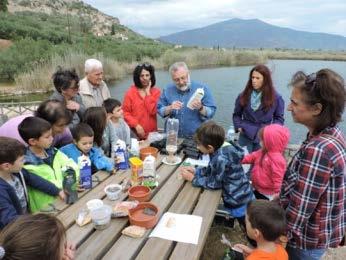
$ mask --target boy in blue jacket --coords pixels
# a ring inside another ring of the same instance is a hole
[[[210,161],[207,168],[195,168],[190,166],[182,167],[181,172],[182,177],[186,180],[191,181],[193,186],[201,187],[209,189],[222,189],[222,194],[225,210],[232,216],[238,219],[239,223],[245,228],[245,219],[246,207],[249,202],[254,199],[251,185],[247,176],[244,172],[241,163],[244,154],[242,149],[232,143],[225,143],[225,132],[223,128],[212,121],[208,121],[204,123],[197,129],[194,137],[196,141],[198,149],[204,154],[209,154],[210,158]]]
[[[100,148],[93,146],[94,140],[94,133],[92,129],[88,124],[84,123],[80,123],[75,126],[71,131],[74,141],[74,143],[67,145],[59,149],[66,155],[77,163],[78,163],[78,157],[84,154],[88,156],[91,162],[92,172],[94,173],[100,170],[108,171],[113,173],[115,172],[114,167],[114,162],[109,158],[105,156]]]
[[[35,189],[39,190],[52,196],[59,196],[63,201],[65,198],[65,193],[50,182],[34,174],[28,172],[23,168],[25,148],[24,145],[15,139],[6,137],[0,137],[0,229],[2,229],[19,215],[29,213],[29,202],[28,198],[27,185]]]

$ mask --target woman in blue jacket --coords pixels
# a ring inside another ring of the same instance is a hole
[[[270,71],[267,66],[261,64],[254,67],[250,72],[247,84],[243,92],[237,97],[233,117],[233,122],[236,132],[240,132],[238,144],[243,147],[246,146],[248,151],[251,152],[260,149],[259,140],[257,136],[258,130],[264,126],[275,123],[283,125],[284,123],[284,99],[274,90]]]

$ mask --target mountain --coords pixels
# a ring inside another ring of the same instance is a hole
[[[204,27],[196,29],[188,30],[160,37],[159,40],[170,43],[189,46],[213,47],[217,46],[229,48],[235,47],[240,48],[278,48],[301,49],[312,49],[335,50],[346,50],[346,37],[323,33],[315,33],[300,31],[272,25],[257,19],[251,19],[247,20],[241,19],[233,19],[217,23]]]
[[[95,8],[79,0],[12,0],[8,0],[8,12],[12,13],[27,12],[44,13],[50,15],[61,15],[73,17],[77,18],[86,25],[90,27],[90,31],[96,36],[100,36],[109,35],[114,27],[114,25],[119,25],[119,19],[105,14],[101,12]],[[118,37],[121,38],[126,37],[126,35],[120,35],[119,33]]]

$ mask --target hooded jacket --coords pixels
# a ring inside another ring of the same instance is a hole
[[[5,226],[19,215],[24,214],[18,197],[13,187],[0,177],[0,229],[3,229]],[[60,190],[56,186],[49,182],[34,174],[29,173],[24,169],[22,169],[21,172],[12,174],[17,177],[18,177],[23,187],[26,200],[28,201],[27,185],[33,188],[41,191],[52,196],[57,196]]]
[[[271,124],[263,128],[263,144],[265,151],[262,149],[256,151],[250,154],[246,155],[242,161],[243,164],[252,164],[253,166],[251,173],[252,184],[255,190],[265,195],[273,195],[279,193],[282,183],[285,171],[286,171],[286,161],[283,153],[288,143],[290,136],[288,128],[278,124]]]
[[[48,157],[44,159],[38,157],[29,149],[26,150],[24,168],[32,174],[35,174],[50,182],[54,184],[57,188],[62,189],[63,177],[63,173],[66,167],[72,167],[76,172],[76,177],[79,181],[79,170],[77,164],[73,160],[68,158],[64,153],[55,148],[50,148],[46,150]],[[48,205],[54,202],[56,198],[40,191],[32,188],[28,186],[29,203],[30,207],[30,211],[33,213],[38,211]]]
[[[222,195],[225,207],[230,209],[234,208],[238,208],[245,205],[251,201],[253,197],[252,187],[247,176],[244,172],[241,163],[244,154],[242,148],[233,144],[234,143],[229,144],[227,143],[212,154],[210,154],[210,161],[206,169],[201,168],[197,168],[194,178],[191,183],[195,186],[211,189],[222,189]]]

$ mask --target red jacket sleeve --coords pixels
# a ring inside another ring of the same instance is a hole
[[[124,112],[124,118],[127,124],[132,128],[136,127],[138,124],[138,120],[134,117],[132,115],[132,103],[133,103],[131,94],[130,89],[125,95],[122,107]]]
[[[271,172],[273,184],[274,185],[273,189],[275,193],[279,193],[282,185],[283,179],[286,169],[286,162],[284,158],[275,158],[273,161],[272,159],[270,163],[271,167]]]
[[[253,152],[247,155],[245,155],[241,163],[244,164],[254,164],[257,158],[259,158],[261,156],[262,152],[263,151],[260,150]]]

